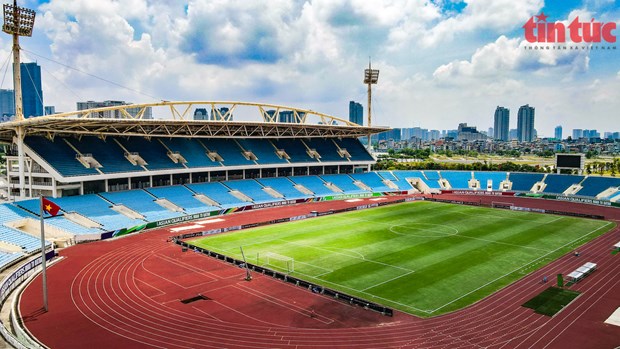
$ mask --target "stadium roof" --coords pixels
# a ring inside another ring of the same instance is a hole
[[[173,102],[165,101],[158,103],[125,105],[84,110],[47,116],[33,117],[18,121],[0,123],[0,140],[11,142],[19,127],[23,127],[24,135],[42,135],[50,137],[57,135],[116,135],[154,137],[236,137],[276,138],[311,137],[359,137],[388,130],[388,127],[366,127],[338,118],[309,110],[274,105],[243,102]],[[233,121],[233,113],[238,107],[257,108],[260,121]],[[213,120],[189,120],[189,112],[196,108],[205,106],[211,109]],[[158,115],[156,119],[143,119],[146,111],[154,107],[162,107],[170,115]],[[278,114],[288,112],[288,123],[278,122]],[[98,117],[103,116],[115,115],[119,118]]]

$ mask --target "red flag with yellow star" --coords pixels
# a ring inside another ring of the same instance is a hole
[[[57,215],[60,209],[60,207],[51,201],[45,198],[42,198],[42,203],[43,211],[48,213],[53,216]]]

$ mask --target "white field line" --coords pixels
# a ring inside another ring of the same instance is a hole
[[[544,249],[533,247],[520,245],[509,243],[480,238],[468,236],[466,235],[462,235],[458,234],[460,235],[453,235],[453,236],[482,241],[494,244],[498,244],[516,247],[520,248],[536,250],[546,252],[554,252]]]
[[[361,290],[361,291],[365,291],[372,288],[379,286],[397,279],[401,278],[410,274],[414,273],[414,271],[412,271],[395,277],[379,283],[368,287]]]
[[[473,293],[501,279],[522,269],[532,264],[565,247],[570,245],[583,238],[590,235],[599,230],[606,227],[613,223],[607,222],[607,224],[593,230],[586,234],[561,246],[556,249],[549,252],[529,262],[524,265],[509,272],[469,292],[464,294],[445,304],[435,309],[430,311],[431,314]]]
[[[400,306],[429,314],[433,313],[432,311],[420,309],[412,306],[395,301],[391,299],[384,298],[371,293],[366,292],[337,283],[321,279],[321,282],[328,284],[335,285],[336,288],[345,289],[364,294],[370,296],[370,298],[377,299],[384,301],[388,303],[396,304]],[[306,276],[311,278],[315,278],[313,276],[299,272],[294,272],[297,274]]]
[[[410,269],[401,267],[385,263],[364,258],[357,257],[350,254],[342,253],[319,247],[307,245],[290,241],[289,241],[282,239],[277,239],[284,242],[285,242],[289,244],[300,246],[302,247],[315,249],[324,251],[335,254],[346,256],[351,258],[358,259],[376,264],[378,264],[389,267],[397,269],[404,270],[409,272],[413,270]]]
[[[469,236],[460,234],[460,231],[457,229],[448,225],[435,224],[427,223],[415,223],[413,224],[430,225],[434,225],[448,228],[453,229],[457,232],[453,234],[449,234],[429,229],[419,229],[422,231],[430,232],[443,235],[445,237],[449,237],[453,236],[460,237],[492,243],[497,244],[505,245],[527,249],[540,250],[538,251],[549,252],[549,250],[542,249],[533,247],[520,245],[497,241]],[[389,226],[389,230],[393,233],[399,235],[407,237],[407,236],[418,237],[426,237],[419,235],[410,235],[405,233],[401,233],[393,230],[394,227],[404,227],[408,229],[412,229],[405,225],[397,224],[391,225],[388,223],[380,222],[369,220],[354,218],[347,218],[347,219],[367,222]],[[495,218],[501,218],[500,216]],[[546,224],[545,222],[540,224]]]

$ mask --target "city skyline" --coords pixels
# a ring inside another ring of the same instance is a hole
[[[494,124],[488,120],[489,111],[499,104],[515,111],[519,105],[529,104],[537,107],[536,128],[541,136],[553,136],[555,125],[563,124],[566,129],[581,128],[608,129],[620,104],[615,92],[620,88],[620,49],[527,49],[533,45],[525,40],[523,26],[531,17],[543,12],[553,21],[568,22],[579,16],[582,21],[616,22],[620,20],[620,8],[614,1],[594,1],[484,0],[469,3],[462,1],[381,1],[361,3],[350,0],[332,1],[317,0],[307,1],[283,0],[273,3],[210,2],[203,0],[171,3],[141,0],[122,4],[114,1],[60,0],[41,1],[27,0],[18,4],[38,11],[32,38],[21,40],[24,62],[37,61],[43,68],[43,90],[47,103],[63,111],[72,111],[77,100],[128,100],[139,102],[166,100],[227,100],[260,101],[316,110],[346,119],[348,100],[365,100],[366,88],[361,81],[370,56],[374,68],[381,70],[381,79],[373,89],[373,125],[446,128],[464,121],[483,129]],[[9,56],[11,40],[7,34],[0,37],[0,55]],[[103,78],[98,80],[77,70]],[[103,80],[128,87],[121,88]],[[5,82],[1,89],[12,88]]]

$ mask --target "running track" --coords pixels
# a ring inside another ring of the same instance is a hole
[[[620,304],[620,255],[610,255],[610,247],[620,240],[618,228],[581,248],[581,258],[567,255],[466,309],[430,319],[421,319],[397,312],[393,318],[350,306],[261,275],[255,275],[251,282],[243,281],[243,270],[192,252],[181,252],[179,247],[166,241],[172,234],[168,228],[109,241],[103,241],[76,246],[60,251],[63,260],[48,269],[49,313],[42,312],[40,276],[28,286],[21,297],[20,310],[27,329],[44,344],[52,348],[331,348],[611,348],[620,346],[620,328],[602,323]],[[587,261],[597,262],[599,270],[572,288],[584,292],[571,305],[552,318],[536,314],[520,305],[547,287],[539,282],[543,276],[570,272]],[[198,230],[262,221],[298,214],[370,203],[367,199],[362,202],[326,202],[248,212],[225,216],[223,221]],[[445,195],[441,198],[478,201],[511,201],[523,206],[602,214],[618,222],[620,210],[616,209],[524,198],[457,196]],[[179,301],[201,294],[210,299],[185,304]]]

